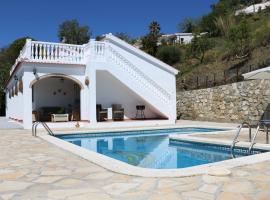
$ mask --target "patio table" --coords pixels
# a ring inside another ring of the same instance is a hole
[[[69,114],[51,114],[51,121],[54,122],[65,122],[69,121]]]

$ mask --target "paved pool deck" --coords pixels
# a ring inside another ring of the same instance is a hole
[[[0,199],[21,199],[26,200],[30,199],[75,200],[80,199],[107,200],[111,199],[145,200],[210,200],[214,199],[221,200],[268,200],[270,196],[270,161],[230,169],[232,173],[226,176],[202,175],[180,178],[145,178],[125,175],[114,173],[81,158],[71,153],[61,149],[45,141],[38,137],[32,137],[30,132],[25,130],[13,129],[8,130],[0,129]],[[177,124],[187,124],[190,122],[180,122]],[[200,122],[193,122],[192,123],[197,124]]]

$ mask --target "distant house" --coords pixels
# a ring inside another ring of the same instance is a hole
[[[241,9],[236,11],[235,14],[237,16],[241,14],[249,14],[256,13],[267,8],[268,7],[270,7],[270,1],[267,1],[262,3],[256,4],[254,4],[245,8]]]
[[[158,44],[160,45],[161,44],[164,42],[166,43],[179,44],[187,44],[191,43],[192,39],[194,38],[194,34],[192,33],[175,33],[173,34],[165,34],[161,36]],[[203,33],[199,34],[201,35],[204,35],[208,33],[205,32]]]

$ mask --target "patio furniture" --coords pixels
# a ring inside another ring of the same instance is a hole
[[[80,121],[80,107],[76,107],[72,109],[71,117],[71,121]]]
[[[145,105],[136,105],[136,114],[135,118],[138,119],[145,119],[145,113],[144,115]]]
[[[51,114],[51,121],[54,122],[65,122],[69,121],[69,114]]]
[[[260,120],[259,122],[259,126],[263,129],[266,134],[266,143],[269,144],[269,136],[268,132],[269,134],[270,120]]]
[[[51,121],[51,114],[65,114],[66,112],[64,107],[40,107],[37,111],[38,115],[37,113],[37,119],[40,121]]]
[[[101,104],[97,104],[96,106],[96,110],[97,120],[98,122],[105,121],[108,119],[108,113],[107,109],[103,109]]]
[[[38,113],[35,109],[33,112],[32,110],[32,120],[33,122],[38,121]]]
[[[108,120],[112,120],[113,119],[112,116],[112,107],[107,107],[109,108],[106,108],[108,112],[107,120],[108,118]]]
[[[112,104],[112,117],[114,121],[120,121],[124,119],[124,107],[123,109],[121,104]]]

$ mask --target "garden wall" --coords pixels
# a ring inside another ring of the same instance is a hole
[[[269,109],[270,97],[270,80],[254,80],[250,81],[246,81],[212,88],[188,91],[180,92],[177,95],[177,114],[180,119],[187,119],[207,121],[228,122],[237,122],[237,123],[245,121],[250,123],[255,124],[262,118],[266,118],[270,119]]]

